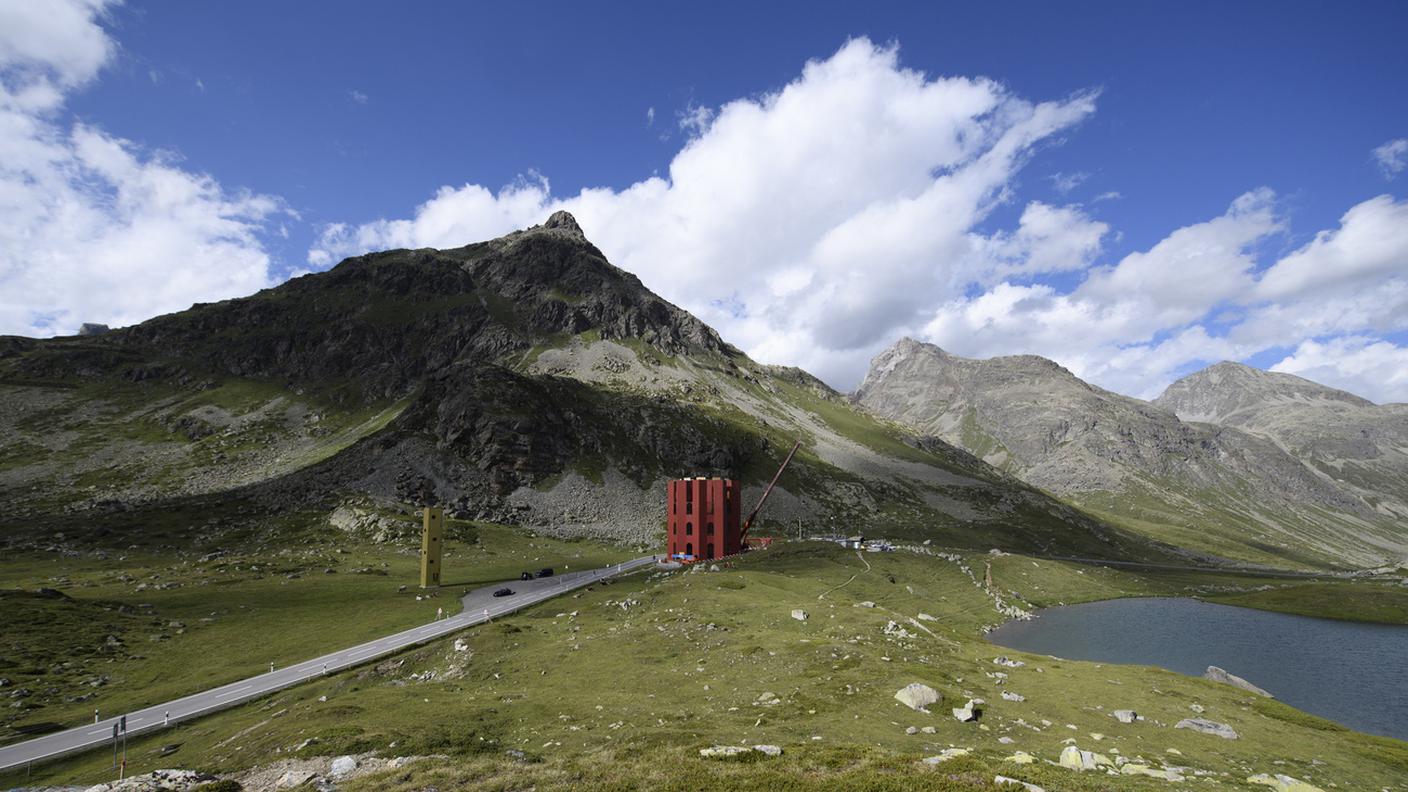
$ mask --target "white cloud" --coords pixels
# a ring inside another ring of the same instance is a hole
[[[1366,282],[1375,282],[1390,276],[1408,276],[1408,201],[1398,202],[1388,195],[1381,195],[1358,204],[1343,215],[1338,229],[1320,232],[1313,241],[1278,262],[1263,275],[1258,285],[1256,296],[1270,300],[1309,296],[1323,298],[1329,293],[1355,292]]]
[[[1275,371],[1293,374],[1354,393],[1379,403],[1408,402],[1408,348],[1362,336],[1346,336],[1322,343],[1312,340],[1303,341],[1293,353],[1270,368]]]
[[[656,112],[654,107],[652,106],[647,109],[646,114],[647,128],[653,126]]]
[[[1193,366],[1223,359],[1244,359],[1262,351],[1324,337],[1408,329],[1408,204],[1383,195],[1363,202],[1346,211],[1338,228],[1320,232],[1313,241],[1260,270],[1255,252],[1260,242],[1285,228],[1271,193],[1263,188],[1238,198],[1223,216],[1176,230],[1146,251],[1131,253],[1113,267],[1091,267],[1082,283],[1064,293],[1044,284],[1021,286],[1006,282],[941,307],[921,335],[960,354],[984,357],[1020,351],[1050,356],[1083,377],[1110,389],[1148,398],[1158,394],[1174,377]]]
[[[1399,138],[1385,143],[1373,149],[1372,154],[1380,170],[1386,179],[1393,180],[1408,164],[1408,138]]]
[[[1053,187],[1056,191],[1064,195],[1068,193],[1089,179],[1090,174],[1086,172],[1079,172],[1068,173],[1058,172],[1051,174],[1048,178],[1052,181]]]
[[[309,263],[324,267],[340,257],[383,247],[458,246],[537,222],[555,209],[569,209],[613,262],[640,276],[646,285],[718,327],[726,336],[763,360],[803,365],[838,383],[856,380],[868,356],[909,328],[922,325],[935,307],[961,293],[966,283],[987,274],[971,270],[993,265],[972,229],[1005,199],[1011,179],[1042,142],[1080,122],[1095,109],[1093,93],[1033,105],[982,79],[935,78],[901,67],[897,50],[857,38],[827,59],[807,62],[800,77],[775,92],[727,103],[716,110],[691,106],[681,123],[694,133],[670,164],[668,178],[650,177],[619,191],[599,187],[558,199],[541,176],[496,192],[475,184],[444,188],[406,218],[330,227],[309,254]],[[1000,265],[1059,269],[1058,249],[1086,258],[1105,230],[1075,209],[1029,206],[1026,226],[995,244],[1012,244]]]
[[[1078,207],[1056,207],[1033,201],[1024,210],[1015,233],[997,232],[989,238],[974,234],[973,243],[978,253],[991,259],[982,269],[988,270],[990,277],[1009,277],[1085,269],[1100,252],[1103,239],[1110,229],[1107,224],[1089,219]]]
[[[282,210],[280,202],[267,196],[228,192],[208,176],[187,171],[169,156],[151,155],[90,125],[69,125],[58,119],[65,93],[94,78],[116,48],[100,26],[104,2],[0,2],[0,332],[39,335],[74,332],[84,320],[122,325],[188,306],[193,302],[243,295],[270,284],[269,261],[259,239],[265,220]]]
[[[29,2],[25,0],[6,0],[0,3],[0,70],[4,77],[5,100],[29,109],[53,109],[61,100],[63,91],[83,84],[93,79],[115,50],[115,45],[97,23],[108,7],[117,3],[107,0],[51,0],[47,2]]]
[[[368,95],[356,89],[349,91],[349,96],[356,104],[364,105],[368,103],[369,99]]]

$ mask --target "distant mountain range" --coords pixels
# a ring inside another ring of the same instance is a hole
[[[869,372],[852,399],[869,410],[945,440],[1018,477],[1123,526],[1177,544],[1262,563],[1347,564],[1373,567],[1408,557],[1408,405],[1376,405],[1364,399],[1290,375],[1257,370],[1237,363],[1220,363],[1175,382],[1151,403],[1092,387],[1050,360],[1031,355],[977,360],[954,356],[935,346],[905,338],[873,360]]]

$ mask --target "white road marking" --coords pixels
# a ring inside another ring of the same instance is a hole
[[[232,695],[251,689],[254,685],[246,685],[240,688],[222,693],[214,694],[217,699]]]

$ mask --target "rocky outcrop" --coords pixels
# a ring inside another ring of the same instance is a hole
[[[1209,666],[1203,675],[1204,679],[1233,686],[1268,698],[1274,698],[1270,693],[1242,678],[1232,674],[1216,666]]]

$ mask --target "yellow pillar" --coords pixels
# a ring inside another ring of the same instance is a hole
[[[423,511],[423,523],[420,576],[420,588],[440,587],[441,578],[441,566],[444,530],[443,509],[434,507],[425,507]]]

